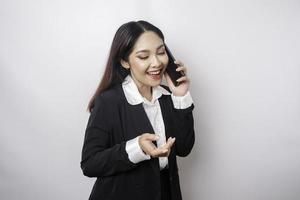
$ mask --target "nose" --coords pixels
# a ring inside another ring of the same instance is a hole
[[[157,56],[153,56],[153,57],[151,61],[151,67],[159,67],[160,66],[162,62],[161,61]]]

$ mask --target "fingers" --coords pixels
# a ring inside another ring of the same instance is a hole
[[[150,141],[145,141],[144,143],[143,141],[142,148],[148,155],[149,155],[153,157],[155,157],[161,153],[164,153],[159,151],[161,151],[161,149],[159,149]]]
[[[160,157],[164,156],[168,153],[168,149],[156,148],[154,149],[151,151],[150,150],[150,155],[153,157]]]
[[[161,148],[166,149],[170,149],[173,145],[175,141],[175,138],[169,137],[166,144]]]
[[[170,137],[169,139],[168,137],[167,143],[162,147],[161,148],[161,149],[165,149],[166,150],[164,154],[160,155],[160,157],[168,157],[171,151],[171,147],[173,146],[175,142],[175,138]]]
[[[150,141],[146,141],[142,143],[142,147],[141,147],[145,153],[151,156],[152,157],[160,157],[167,154],[168,153],[168,149],[164,148],[158,148]]]
[[[153,143],[153,141],[155,141],[159,139],[159,136],[154,134],[146,133],[143,133],[139,139],[139,144],[142,150],[147,154],[153,157],[157,157],[162,154],[164,154],[168,151],[165,149],[161,149],[156,147]]]
[[[176,68],[176,71],[183,71],[185,74],[187,70],[188,69],[184,66],[180,66]]]
[[[170,152],[171,152],[171,148],[173,145],[175,141],[175,138],[169,137],[165,145],[159,148],[157,148],[153,141],[155,141],[159,139],[159,136],[154,134],[145,133],[141,135],[141,136],[139,139],[139,144],[141,148],[144,152],[152,157],[165,157],[169,156]]]
[[[176,71],[177,71],[181,72],[183,76],[186,76],[187,72],[187,69],[185,65],[184,67],[184,65],[181,61],[177,60],[179,61],[176,61],[173,63],[178,64],[178,68],[177,66]]]
[[[186,82],[190,80],[186,77],[188,76],[182,76],[184,77],[181,77],[175,81],[179,82]]]
[[[153,152],[154,156],[159,157],[168,157],[171,151],[171,148],[175,142],[175,138],[169,137],[166,144],[163,146],[159,148],[158,148],[151,152],[152,154]]]

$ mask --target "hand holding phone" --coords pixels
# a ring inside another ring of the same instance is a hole
[[[175,59],[171,52],[170,51],[166,44],[165,43],[165,47],[168,57],[169,57],[169,61],[167,66],[166,71],[171,79],[173,83],[176,87],[181,84],[179,83],[181,82],[177,82],[177,78],[178,79],[183,76],[185,75],[183,71],[176,71],[177,67],[178,69],[178,64],[174,63]]]

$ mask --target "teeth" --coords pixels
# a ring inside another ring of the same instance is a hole
[[[152,75],[156,75],[160,73],[160,70],[157,71],[147,72]]]

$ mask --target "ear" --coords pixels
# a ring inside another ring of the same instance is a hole
[[[129,63],[122,59],[121,58],[120,64],[121,62],[122,67],[126,68],[124,69],[129,69],[130,67]]]

